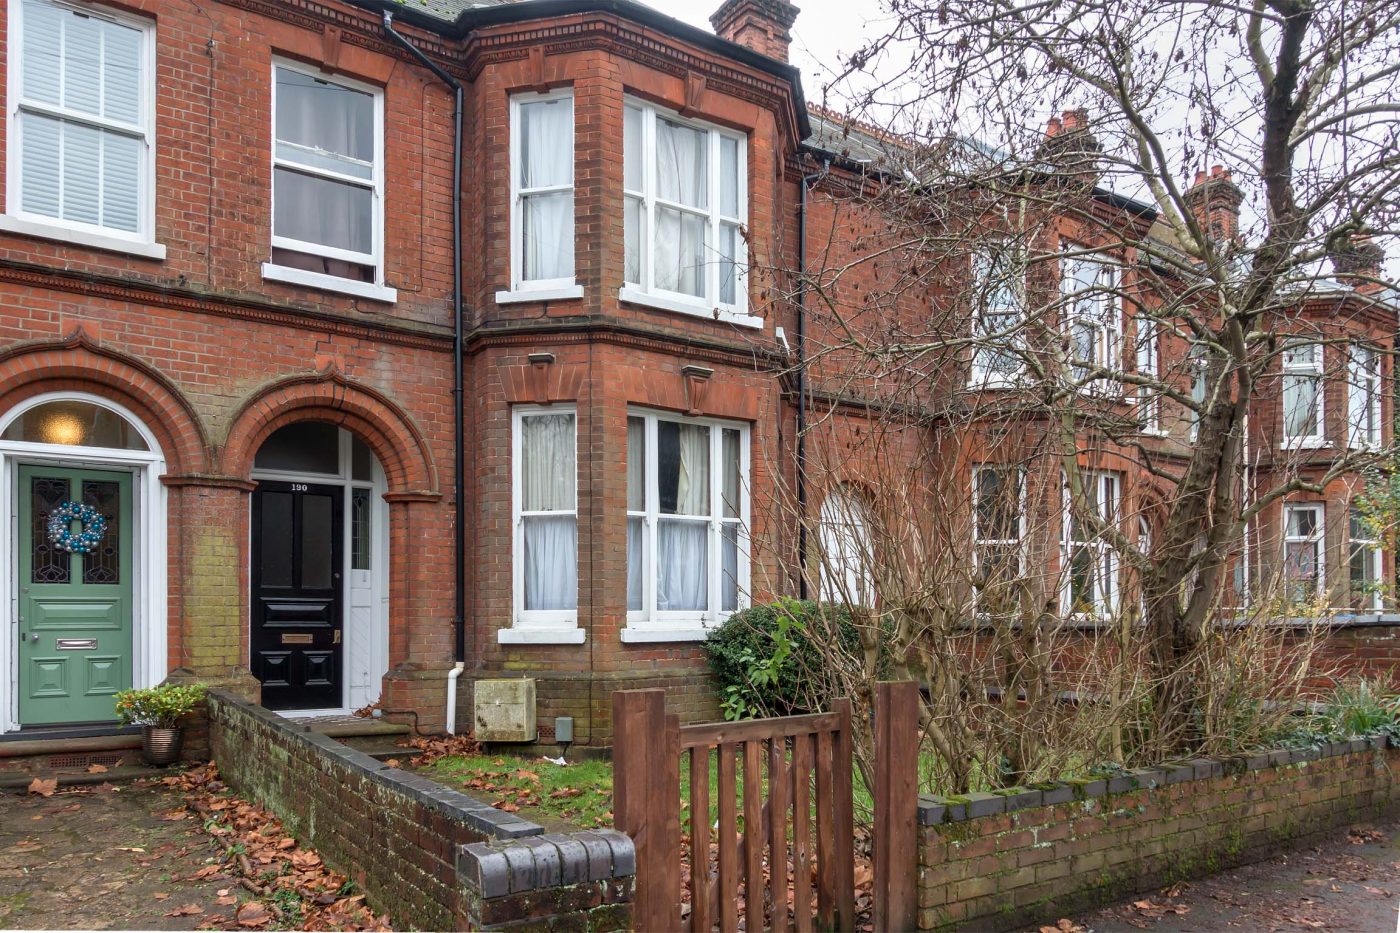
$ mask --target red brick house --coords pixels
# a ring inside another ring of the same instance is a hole
[[[14,530],[0,538],[1,591],[16,616],[0,646],[0,732],[9,738],[109,728],[111,693],[172,678],[232,686],[288,713],[341,713],[375,702],[434,731],[447,725],[449,690],[465,718],[475,678],[526,675],[538,680],[540,718],[575,716],[577,742],[607,743],[610,690],[665,685],[686,717],[714,714],[698,643],[731,610],[798,588],[787,559],[802,546],[773,523],[773,503],[792,487],[800,412],[784,373],[799,321],[781,286],[745,269],[793,267],[807,175],[833,155],[817,138],[786,45],[796,9],[781,0],[725,0],[707,34],[627,0],[539,0],[499,5],[443,0],[401,5],[383,0],[8,0],[3,6],[7,82],[0,257],[0,506]],[[1388,342],[1393,319],[1373,321]]]

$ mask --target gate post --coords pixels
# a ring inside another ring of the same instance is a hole
[[[636,882],[633,909],[634,929],[665,931],[680,929],[680,818],[679,766],[680,749],[678,716],[665,713],[665,692],[659,689],[614,691],[613,704],[614,821],[616,828],[632,838],[636,853]]]
[[[917,786],[919,691],[915,681],[881,682],[876,685],[875,734],[875,778],[873,839],[874,905],[874,927],[876,931],[895,933],[915,930],[917,920],[916,880],[917,866]]]

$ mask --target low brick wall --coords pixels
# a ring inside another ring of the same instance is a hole
[[[1165,767],[1135,771],[1108,779],[1048,785],[1010,795],[976,794],[953,798],[919,797],[918,929],[1010,929],[1069,915],[1120,898],[1259,859],[1315,835],[1400,809],[1400,749],[1387,747],[1380,738],[1217,760],[1201,759]]]
[[[269,807],[293,834],[361,886],[376,909],[387,912],[398,925],[424,929],[553,929],[628,930],[635,860],[630,838],[614,831],[545,834],[542,827],[419,776],[389,766],[295,722],[222,691],[211,691],[208,703],[210,745],[224,780],[239,794]]]

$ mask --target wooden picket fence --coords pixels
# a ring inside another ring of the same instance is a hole
[[[637,931],[723,931],[750,930],[852,930],[855,924],[851,703],[842,698],[827,712],[801,716],[680,726],[677,717],[666,713],[662,690],[633,690],[613,693],[615,826],[633,838],[637,854],[637,888],[632,908]],[[889,924],[881,929],[912,928],[915,794],[912,790],[916,758],[900,752],[907,780],[884,781],[876,798],[876,817],[898,824],[893,832],[877,830],[875,845],[875,916]],[[683,758],[690,778],[689,834],[682,836],[681,769]],[[908,711],[884,717],[892,735]],[[713,798],[718,818],[711,818],[711,773],[717,777]],[[877,757],[889,757],[888,741],[877,748]],[[917,742],[901,743],[916,756]]]

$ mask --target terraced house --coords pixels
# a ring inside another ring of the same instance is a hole
[[[797,9],[782,0],[724,0],[706,33],[627,0],[390,3],[381,0],[6,0],[3,207],[0,217],[0,588],[11,615],[0,643],[0,733],[21,740],[108,733],[114,691],[176,678],[232,687],[288,714],[343,714],[372,703],[431,732],[468,719],[475,680],[526,676],[536,681],[540,724],[572,715],[578,743],[608,744],[611,689],[663,685],[685,717],[715,714],[698,642],[734,609],[803,587],[792,558],[806,546],[774,505],[796,487],[807,392],[791,367],[805,324],[782,271],[851,247],[832,214],[868,170],[839,118],[809,109],[786,50]],[[1282,413],[1256,422],[1265,447],[1276,424],[1308,435],[1320,457],[1359,430],[1389,436],[1388,364],[1395,305],[1370,301],[1362,324],[1368,356],[1351,384],[1320,387],[1321,362],[1303,349],[1289,356]],[[1391,575],[1391,557],[1351,534],[1342,494],[1285,503],[1257,547],[1284,547],[1304,575]],[[850,475],[803,476],[802,506],[814,514],[861,479],[854,463]],[[1131,309],[1114,305],[1102,327],[1101,352],[1132,358]],[[1151,208],[1105,195],[1104,207],[1150,227]],[[1115,599],[1116,576],[1090,583],[1089,601]],[[961,280],[952,272],[932,290],[956,298]],[[1160,443],[1191,443],[1173,423]]]

